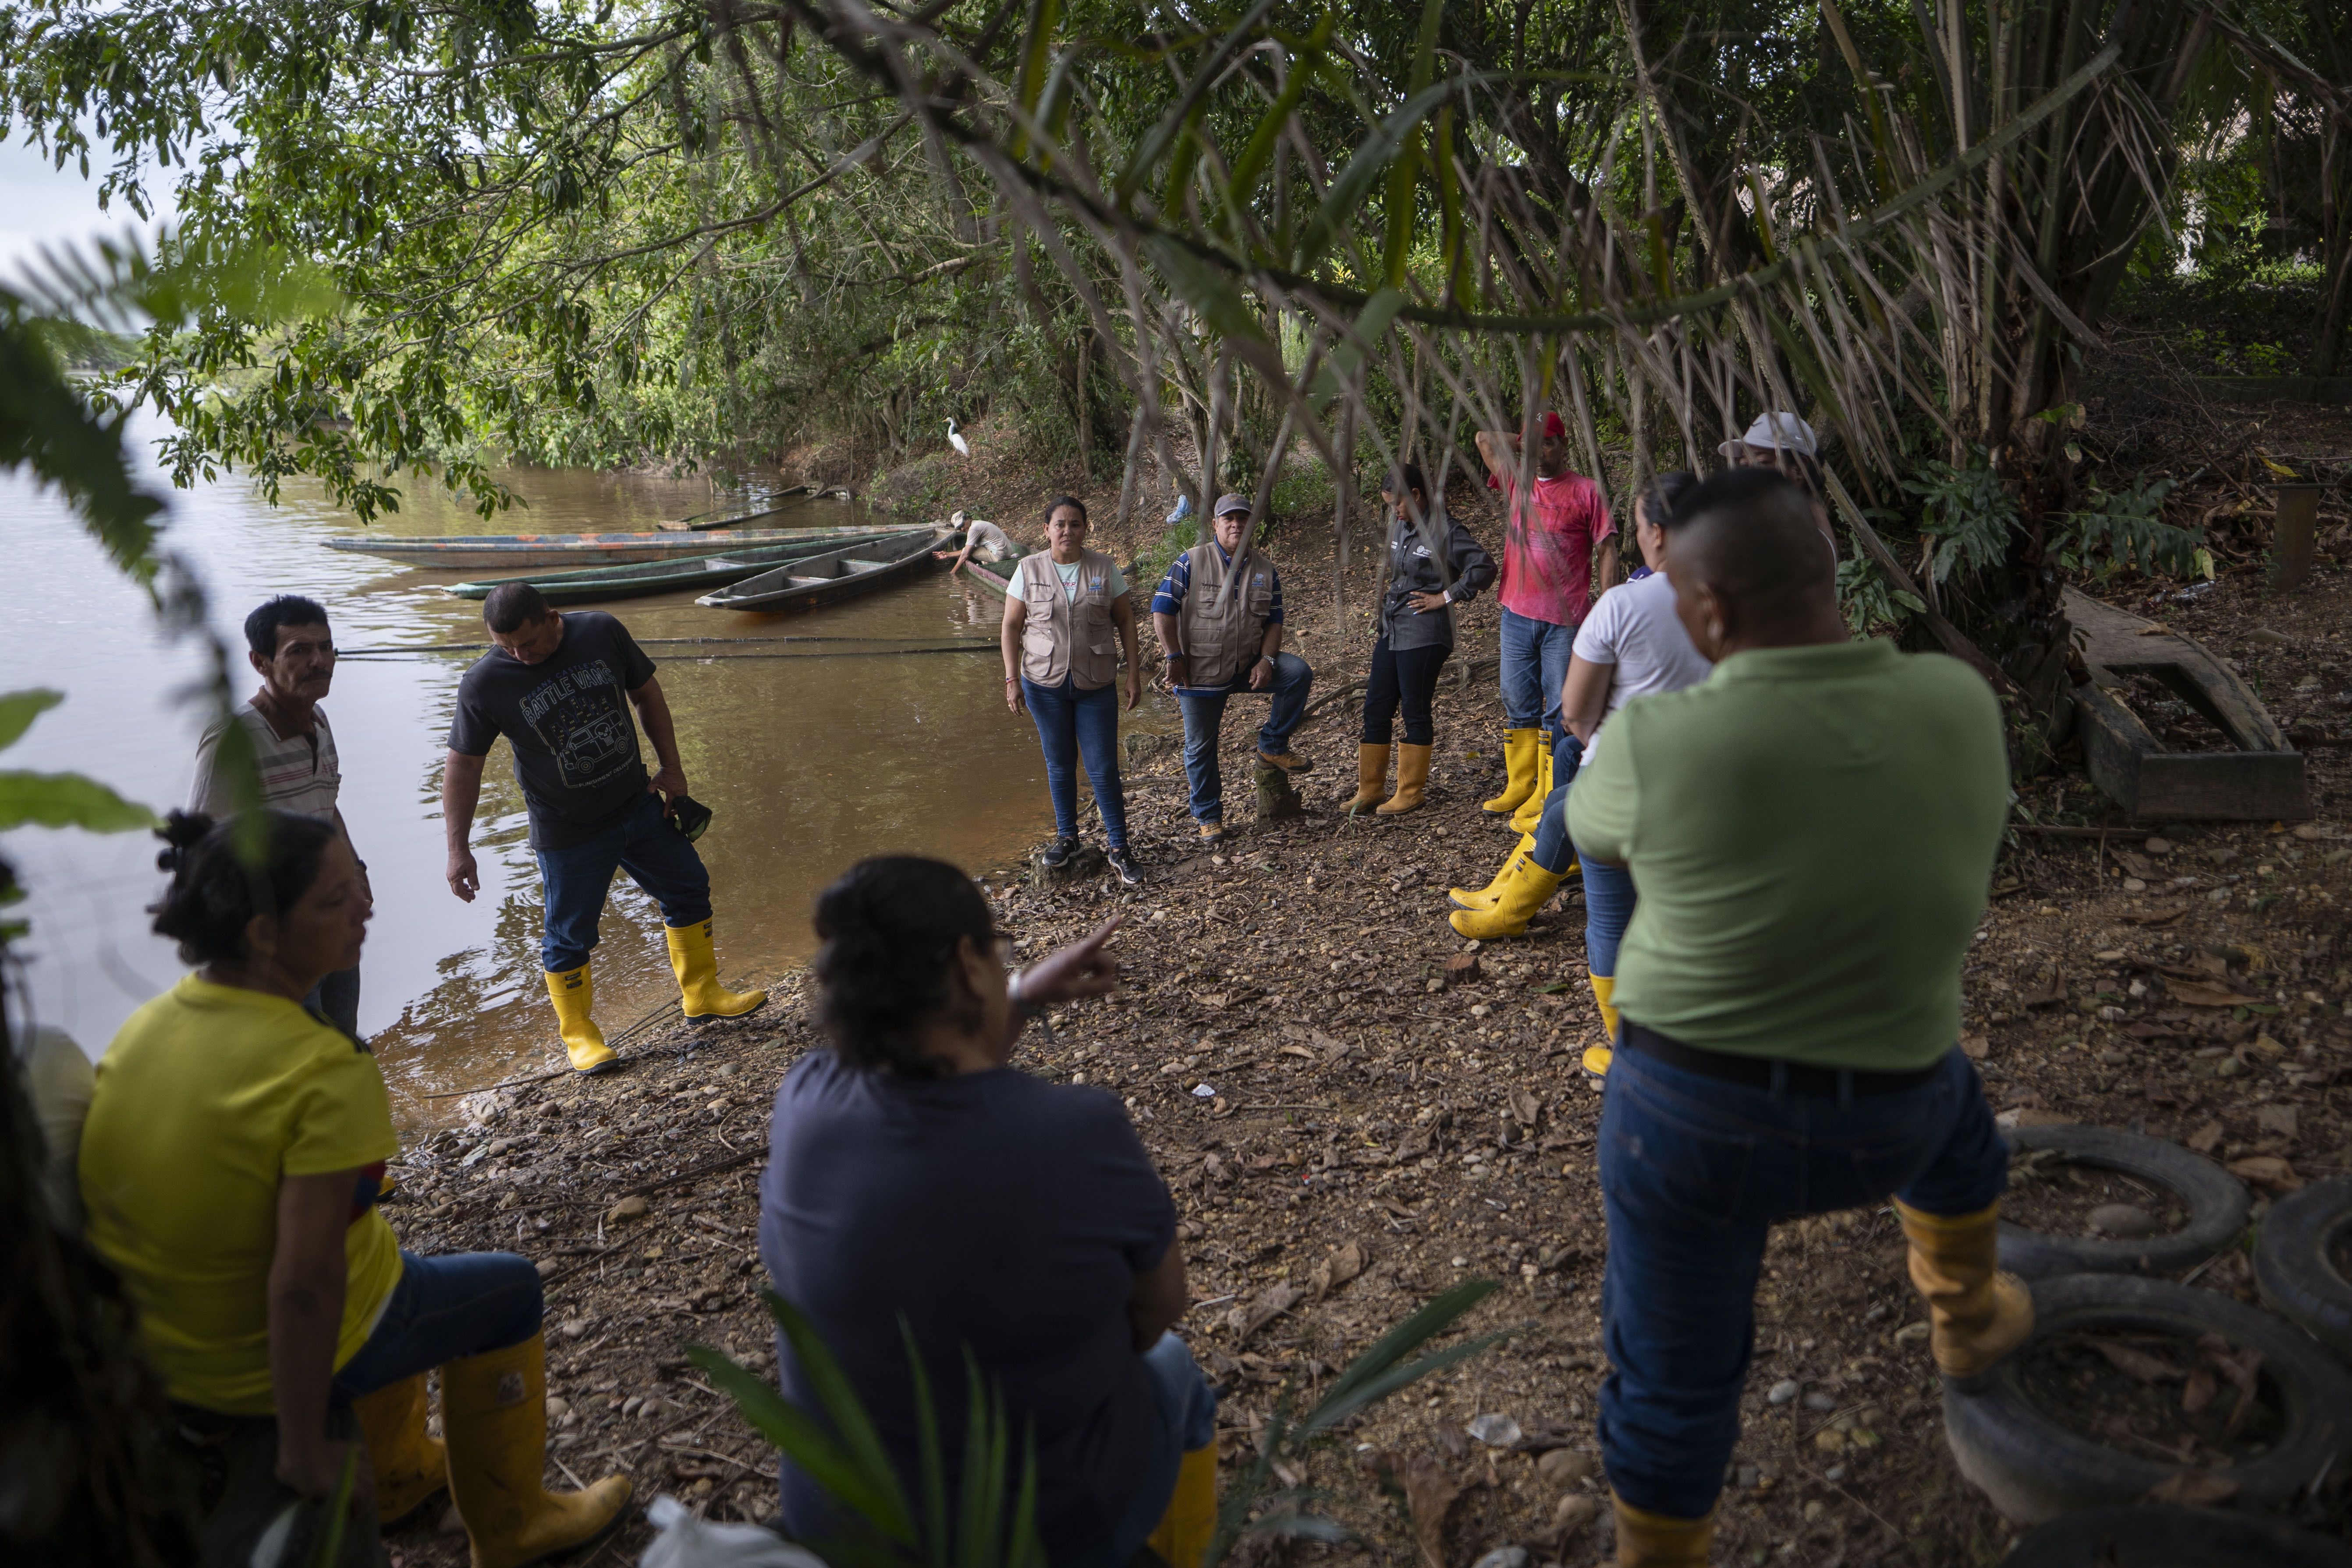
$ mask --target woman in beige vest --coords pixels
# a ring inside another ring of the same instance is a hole
[[[1013,575],[1001,631],[1007,709],[1029,711],[1038,730],[1057,827],[1056,842],[1044,855],[1049,868],[1065,864],[1078,846],[1075,765],[1082,757],[1105,826],[1109,865],[1125,884],[1137,885],[1140,879],[1129,849],[1118,753],[1118,703],[1114,685],[1122,647],[1128,670],[1125,704],[1130,711],[1139,702],[1141,680],[1133,600],[1124,575],[1108,555],[1084,548],[1089,524],[1084,503],[1066,496],[1053,501],[1046,522],[1048,551],[1023,557]]]

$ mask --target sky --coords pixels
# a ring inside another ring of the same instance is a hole
[[[23,142],[21,127],[0,150],[0,281],[19,277],[38,257],[42,246],[67,243],[85,245],[103,236],[121,237],[133,226],[132,214],[119,201],[110,212],[100,212],[96,195],[100,161],[93,156],[91,180],[84,180],[71,161],[64,170],[52,169],[46,153]]]

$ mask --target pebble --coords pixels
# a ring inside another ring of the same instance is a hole
[[[605,1214],[606,1223],[623,1223],[643,1218],[648,1212],[647,1199],[640,1194],[633,1194],[618,1200]]]
[[[1561,1499],[1555,1508],[1552,1523],[1553,1529],[1563,1543],[1597,1516],[1600,1506],[1595,1499],[1581,1493],[1573,1493]]]
[[[2122,1203],[2110,1203],[2095,1207],[2088,1216],[2091,1228],[2104,1235],[2122,1238],[2139,1238],[2161,1234],[2166,1228],[2157,1215],[2137,1205]]]
[[[1760,1466],[1751,1463],[1738,1466],[1736,1474],[1736,1483],[1740,1489],[1748,1489],[1754,1488],[1761,1478]]]
[[[1466,1428],[1470,1436],[1481,1443],[1492,1447],[1507,1447],[1520,1441],[1524,1435],[1520,1424],[1506,1414],[1491,1413],[1478,1415],[1469,1422]]]
[[[2171,854],[2175,847],[2174,842],[2160,837],[2152,837],[2144,842],[2146,853],[2160,856]]]
[[[1897,1331],[1893,1338],[1897,1345],[1912,1345],[1926,1342],[1929,1338],[1930,1325],[1925,1321],[1917,1321],[1906,1325]]]
[[[1816,1433],[1813,1439],[1813,1447],[1824,1452],[1837,1452],[1843,1450],[1846,1442],[1846,1435],[1832,1428],[1828,1428]]]
[[[1772,1385],[1768,1394],[1768,1403],[1773,1406],[1780,1406],[1787,1404],[1797,1396],[1801,1391],[1801,1384],[1794,1379],[1784,1379]]]
[[[1817,1391],[1806,1395],[1803,1402],[1806,1408],[1818,1413],[1824,1413],[1836,1410],[1838,1403],[1833,1396],[1824,1392]]]
[[[1846,1474],[1846,1467],[1843,1464],[1830,1466],[1823,1473],[1825,1479],[1832,1483],[1843,1482]]]
[[[551,1421],[558,1421],[570,1412],[571,1407],[568,1402],[563,1396],[557,1394],[549,1394],[546,1399],[546,1413]]]
[[[1591,1455],[1567,1448],[1555,1448],[1545,1453],[1538,1460],[1538,1471],[1543,1481],[1559,1486],[1569,1486],[1597,1474],[1597,1460]]]
[[[589,1324],[581,1319],[567,1319],[561,1322],[559,1331],[565,1338],[577,1339],[583,1337],[588,1331]]]
[[[1491,1551],[1476,1560],[1474,1568],[1528,1568],[1530,1554],[1525,1547],[1511,1545]]]

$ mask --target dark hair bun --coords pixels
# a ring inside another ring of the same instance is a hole
[[[177,872],[188,852],[215,827],[215,820],[207,815],[174,809],[168,814],[162,826],[154,830],[155,837],[163,841],[164,847],[157,853],[157,868],[166,872]]]
[[[815,903],[814,925],[823,943],[812,965],[820,986],[820,1018],[841,1059],[857,1068],[888,1068],[913,1076],[929,1076],[940,1069],[919,1053],[922,1026],[943,1014],[968,1026],[977,1024],[977,1002],[953,975],[954,958],[964,939],[984,947],[993,935],[993,921],[984,898],[968,876],[949,864],[919,857],[879,857],[861,862],[825,889]]]

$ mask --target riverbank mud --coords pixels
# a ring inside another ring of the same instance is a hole
[[[1429,1296],[1474,1276],[1503,1282],[1460,1331],[1508,1331],[1499,1347],[1369,1412],[1305,1466],[1356,1542],[1271,1549],[1265,1556],[1405,1564],[1434,1541],[1445,1568],[1516,1543],[1538,1564],[1606,1562],[1610,1530],[1593,1437],[1604,1236],[1593,1149],[1601,1095],[1577,1061],[1600,1031],[1582,969],[1582,908],[1574,880],[1522,939],[1467,949],[1444,923],[1448,885],[1484,885],[1514,840],[1475,805],[1499,784],[1499,708],[1487,675],[1442,689],[1428,806],[1395,819],[1347,820],[1336,809],[1352,790],[1358,704],[1333,700],[1300,731],[1307,816],[1247,825],[1253,704],[1236,701],[1224,738],[1230,838],[1212,853],[1197,845],[1173,749],[1144,743],[1129,763],[1129,812],[1148,883],[1032,888],[1023,867],[986,878],[1001,922],[1034,955],[1121,914],[1119,994],[1057,1014],[1020,1047],[1023,1069],[1119,1094],[1177,1198],[1195,1305],[1182,1328],[1221,1390],[1220,1442],[1229,1479],[1286,1390],[1305,1397]],[[2021,836],[2003,858],[1966,979],[1965,1041],[2005,1120],[2090,1121],[2178,1141],[2232,1163],[2267,1194],[2352,1168],[2341,1081],[2352,1073],[2346,912],[2352,900],[2352,762],[2334,747],[2310,754],[2315,816],[2308,824],[2155,825],[2155,839]],[[617,1470],[721,1519],[772,1515],[773,1456],[684,1358],[688,1342],[711,1343],[772,1374],[754,1230],[766,1118],[778,1079],[815,1041],[803,974],[778,976],[767,1008],[738,1022],[649,1029],[628,1043],[625,1071],[590,1080],[564,1076],[466,1100],[467,1122],[428,1133],[404,1156],[393,1222],[411,1248],[510,1247],[535,1258],[548,1279],[553,1460],[581,1479]],[[1742,1437],[1723,1500],[1719,1563],[1962,1564],[1991,1560],[2012,1533],[1955,1470],[1942,1441],[1938,1391],[1893,1215],[1880,1209],[1782,1226],[1767,1255]],[[2142,589],[2109,595],[2235,658],[2287,724],[2352,731],[2352,577],[2339,514],[2325,566],[2298,596],[2271,600],[2252,568],[2156,610]],[[1327,695],[1360,674],[1370,643],[1354,580],[1346,635],[1334,636],[1328,547],[1276,537],[1295,635]],[[2039,780],[2028,802],[2041,821],[2116,822],[2076,772]],[[461,1563],[439,1503],[390,1542],[408,1564]],[[2242,1251],[2202,1269],[2198,1285],[2252,1299]],[[1493,658],[1493,609],[1464,614],[1463,653]],[[633,1522],[590,1561],[635,1561],[646,1527]],[[1493,1447],[1468,1430],[1484,1415],[1507,1415],[1518,1436]]]

